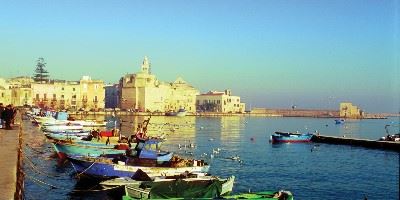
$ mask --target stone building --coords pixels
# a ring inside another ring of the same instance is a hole
[[[4,103],[2,104],[5,105],[11,104],[11,95],[10,84],[4,79],[0,78],[0,103]]]
[[[9,80],[0,79],[0,103],[7,104],[12,104],[16,106],[23,106],[25,105],[42,107],[43,108],[50,108],[58,110],[65,109],[78,110],[76,109],[91,110],[104,109],[104,100],[105,96],[104,87],[104,82],[99,80],[93,80],[88,76],[83,76],[80,81],[50,80],[51,81],[40,83],[35,82],[29,77],[19,77],[8,79]]]
[[[105,88],[105,108],[119,108],[119,84],[115,84],[111,85],[106,85]]]
[[[211,112],[232,113],[243,113],[245,110],[245,103],[241,103],[240,98],[239,96],[232,96],[230,90],[225,90],[224,92],[212,91],[210,91],[204,94],[197,95],[196,99],[196,103],[197,111],[200,112]]]
[[[141,70],[134,74],[128,74],[121,78],[119,83],[120,87],[120,108],[123,109],[145,112],[165,112],[171,110],[177,110],[180,108],[184,108],[189,112],[195,112],[195,100],[196,96],[199,92],[187,83],[182,78],[178,78],[174,83],[166,83],[157,79],[155,75],[151,74],[150,63],[147,57],[145,57],[141,66]]]
[[[341,104],[340,102],[340,107],[339,111],[340,117],[345,118],[363,118],[364,114],[365,113],[356,106],[349,102],[342,102]]]

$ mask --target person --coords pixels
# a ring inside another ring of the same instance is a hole
[[[11,124],[12,119],[13,115],[13,111],[11,105],[7,105],[6,109],[2,112],[2,117],[5,122],[5,129],[10,130],[12,129]]]
[[[2,114],[5,109],[2,102],[1,104],[0,102],[0,128],[3,128],[3,119]]]
[[[17,112],[16,106],[15,108],[11,103],[12,116],[11,120],[11,124],[14,125],[15,119]]]

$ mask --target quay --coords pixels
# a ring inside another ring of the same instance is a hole
[[[326,143],[331,144],[346,145],[359,146],[369,148],[379,149],[396,151],[400,152],[400,142],[384,141],[379,141],[364,139],[360,139],[352,138],[340,137],[319,135],[315,135],[312,137],[312,141],[318,143]]]
[[[21,149],[22,139],[22,130],[20,118],[17,117],[15,124],[11,130],[0,129],[0,185],[1,185],[0,189],[1,199],[22,199],[23,178],[22,165],[22,153]]]

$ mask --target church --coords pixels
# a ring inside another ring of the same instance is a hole
[[[120,87],[119,94],[119,99],[120,103],[119,107],[122,109],[144,112],[159,112],[176,111],[182,108],[189,112],[196,113],[196,97],[199,93],[199,91],[190,85],[180,77],[179,77],[172,83],[165,82],[158,80],[156,76],[151,73],[151,65],[148,58],[146,56],[143,61],[139,72],[132,74],[127,74],[119,80],[119,86]]]

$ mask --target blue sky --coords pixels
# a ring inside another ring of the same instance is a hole
[[[172,81],[181,76],[200,91],[232,89],[233,94],[241,96],[248,106],[257,107],[288,108],[294,103],[300,108],[337,108],[340,101],[351,101],[368,112],[398,112],[400,103],[399,51],[399,14],[400,4],[398,0],[370,1],[345,0],[275,1],[266,0],[254,1],[223,0],[217,1],[69,1],[48,1],[2,1],[0,9],[0,77],[8,77],[22,75],[32,75],[35,68],[35,60],[39,57],[44,57],[51,77],[57,79],[77,80],[83,75],[89,75],[96,79],[103,79],[107,83],[117,83],[121,75],[137,72],[144,55],[148,56],[152,64],[152,72],[162,81]]]

